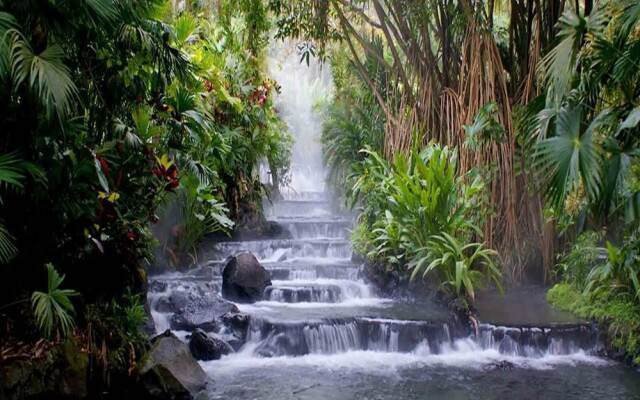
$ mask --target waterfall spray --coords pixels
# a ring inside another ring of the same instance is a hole
[[[289,188],[283,188],[282,192],[286,196],[302,192],[323,192],[326,177],[320,140],[322,124],[321,116],[316,106],[319,102],[326,101],[332,92],[332,82],[329,65],[320,63],[317,59],[309,58],[309,64],[302,62],[296,47],[290,40],[273,47],[269,57],[269,66],[270,74],[280,86],[280,91],[276,99],[276,107],[281,117],[286,123],[294,138],[295,142],[293,147],[291,165],[291,180]]]

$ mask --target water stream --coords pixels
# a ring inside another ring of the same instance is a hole
[[[172,274],[153,278],[164,283],[149,296],[158,332],[170,327],[172,314],[162,308],[163,299],[177,293],[219,295],[221,281],[220,272],[226,256],[250,250],[272,274],[272,286],[265,291],[263,300],[252,304],[237,304],[239,311],[250,315],[244,343],[235,353],[214,361],[202,362],[202,366],[213,380],[209,394],[212,399],[443,399],[625,399],[640,398],[640,374],[599,355],[601,344],[599,332],[593,325],[581,323],[506,326],[490,320],[483,321],[477,336],[456,324],[446,310],[435,302],[385,298],[362,279],[361,266],[353,262],[349,236],[353,216],[333,211],[323,183],[324,172],[319,154],[319,120],[313,109],[314,96],[327,94],[331,90],[326,68],[301,66],[295,53],[273,64],[273,74],[282,86],[279,108],[295,137],[293,180],[282,201],[264,206],[269,219],[280,222],[291,234],[291,239],[282,239],[219,243],[206,251],[201,262],[211,268],[211,273]],[[215,327],[221,335],[227,328]],[[177,332],[181,338],[190,332]]]

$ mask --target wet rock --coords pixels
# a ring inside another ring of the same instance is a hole
[[[177,330],[192,330],[196,328],[200,328],[206,331],[213,331],[218,330],[218,326],[217,319],[223,315],[230,312],[238,312],[237,307],[232,303],[223,299],[217,295],[213,295],[209,297],[202,297],[191,300],[183,306],[177,310],[171,319],[171,328]]]
[[[167,331],[152,340],[153,344],[139,372],[140,389],[143,393],[144,398],[159,399],[191,399],[206,388],[208,379],[205,373],[192,355],[188,347],[169,331]]]
[[[367,262],[367,258],[364,256],[354,251],[352,254],[351,259],[352,262],[356,264],[362,264]]]
[[[381,263],[372,263],[367,261],[364,266],[363,271],[364,278],[371,283],[385,295],[392,295],[397,291],[400,285],[400,277],[396,271],[390,271]]]
[[[37,398],[47,399],[60,398],[85,398],[88,393],[88,372],[89,358],[87,353],[82,351],[79,343],[74,339],[69,339],[64,342],[45,350],[39,357],[29,358],[21,358],[10,360],[0,363],[0,399],[14,399]]]
[[[176,311],[175,307],[172,303],[169,297],[160,297],[155,304],[155,310],[161,312],[165,313],[174,312]]]
[[[168,286],[167,282],[160,281],[156,280],[154,280],[149,283],[149,287],[148,288],[149,292],[163,292],[167,290]]]
[[[484,366],[483,370],[487,371],[496,370],[508,371],[514,369],[515,365],[512,363],[506,360],[501,360],[503,361],[496,361]]]
[[[227,328],[232,331],[234,335],[244,341],[245,340],[250,321],[250,316],[246,314],[237,312],[231,312],[223,315],[221,318],[222,321]]]
[[[189,348],[192,354],[196,359],[205,361],[212,360],[218,360],[223,355],[229,354],[234,352],[233,347],[217,335],[209,335],[201,329],[196,329],[192,332],[189,344]]]
[[[223,274],[222,294],[226,298],[232,301],[243,303],[252,303],[261,299],[264,291],[266,287],[271,285],[270,274],[264,267],[262,267],[254,255],[248,252],[230,258],[224,269]]]
[[[174,312],[178,312],[186,307],[191,303],[201,301],[204,294],[200,289],[201,288],[197,288],[191,292],[181,291],[174,291],[168,298],[170,309],[171,307],[170,311]]]
[[[195,322],[189,319],[184,315],[180,314],[176,314],[171,317],[170,323],[171,329],[176,330],[183,331],[187,331],[191,330],[195,328],[203,329],[204,331],[211,332],[218,330],[218,325],[214,318],[208,321]]]

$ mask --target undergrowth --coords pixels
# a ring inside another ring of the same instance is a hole
[[[606,327],[611,346],[617,351],[623,351],[635,365],[640,365],[640,305],[627,295],[621,294],[611,290],[598,292],[591,295],[585,295],[569,283],[558,283],[546,293],[548,301],[557,308],[572,312],[581,317],[595,320],[603,326]]]

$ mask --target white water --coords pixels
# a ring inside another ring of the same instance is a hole
[[[333,309],[360,307],[371,307],[382,308],[391,304],[392,300],[390,299],[371,297],[373,298],[356,298],[350,299],[337,303],[307,302],[293,303],[285,303],[277,301],[259,301],[253,304],[236,304],[241,312],[245,312],[251,314],[265,313],[267,315],[273,315],[277,312],[286,312],[286,309],[308,309],[312,310]]]
[[[297,367],[315,367],[320,369],[337,370],[341,369],[365,371],[372,374],[389,375],[396,373],[402,369],[443,366],[467,369],[481,369],[497,362],[507,361],[518,367],[542,370],[552,369],[557,366],[564,365],[574,366],[578,364],[586,364],[599,367],[611,365],[610,361],[579,351],[569,355],[558,355],[548,354],[538,358],[534,358],[515,356],[507,356],[494,349],[480,349],[470,340],[457,341],[454,349],[438,354],[431,354],[426,346],[418,347],[414,352],[404,353],[381,351],[366,351],[358,350],[332,354],[311,354],[294,357],[290,356],[267,358],[256,358],[253,354],[254,347],[248,347],[242,352],[227,356],[218,361],[201,363],[205,370],[213,376],[223,375],[245,369]]]
[[[322,65],[315,59],[311,58],[308,67],[306,63],[300,63],[300,57],[294,44],[289,41],[272,48],[269,59],[269,70],[271,75],[281,87],[281,92],[276,98],[276,106],[279,114],[286,123],[294,136],[295,141],[292,152],[291,181],[290,187],[295,192],[324,192],[325,172],[321,146],[319,141],[321,133],[322,121],[314,106],[320,101],[325,101],[332,93],[332,83],[329,65]]]

